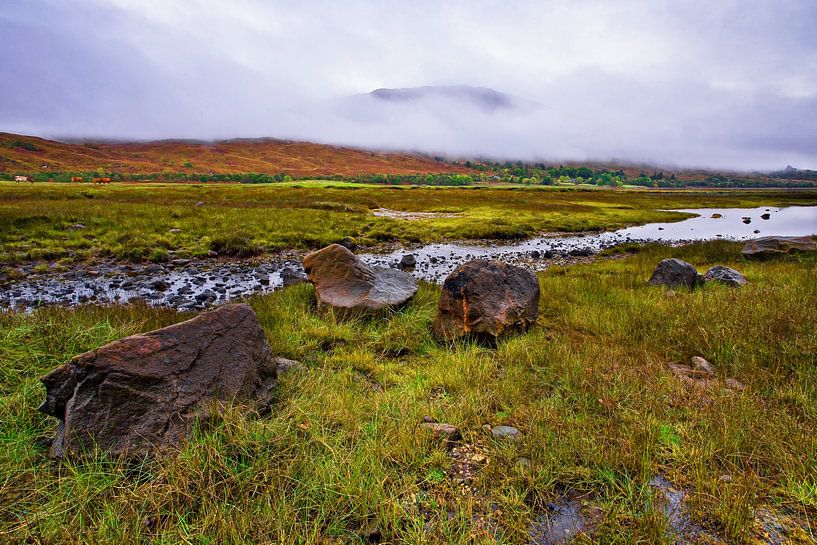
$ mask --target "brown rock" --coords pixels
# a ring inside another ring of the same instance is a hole
[[[691,365],[694,370],[702,372],[712,376],[716,375],[716,370],[714,366],[704,358],[700,356],[693,356],[690,361]]]
[[[444,423],[434,423],[424,422],[419,426],[431,433],[432,436],[436,438],[444,438],[450,441],[455,441],[461,439],[461,432],[456,426]]]
[[[220,404],[226,402],[250,402],[258,408],[268,405],[276,379],[277,361],[272,357],[263,331],[253,310],[246,304],[230,304],[198,316],[190,320],[148,333],[130,336],[78,356],[41,379],[46,388],[46,398],[40,408],[42,412],[60,419],[57,436],[51,447],[51,455],[77,454],[96,448],[112,455],[139,457],[151,452],[181,445],[189,435],[197,419],[206,420],[217,415]]]
[[[511,331],[526,331],[537,319],[540,290],[536,275],[533,271],[494,260],[473,260],[458,267],[445,279],[436,317],[433,323],[433,333],[438,340],[448,340],[466,335],[495,338]]]
[[[801,237],[781,236],[768,236],[748,241],[743,248],[742,253],[746,258],[766,258],[799,252],[808,252],[817,251],[817,244],[811,237],[805,236]]]
[[[410,274],[394,269],[370,266],[361,262],[349,249],[336,243],[305,256],[303,263],[309,281],[315,286],[319,307],[327,305],[347,314],[375,314],[387,309],[405,304],[414,297],[418,289],[417,281]]]

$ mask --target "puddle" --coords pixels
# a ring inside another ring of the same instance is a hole
[[[455,213],[433,212],[413,212],[401,211],[384,208],[380,208],[371,210],[372,216],[411,221],[416,221],[428,219],[451,218],[461,217],[463,214]]]
[[[700,525],[691,519],[684,505],[686,494],[684,490],[677,488],[665,477],[661,475],[656,475],[649,481],[649,485],[656,493],[656,503],[667,521],[668,530],[677,545],[697,543],[724,543],[720,539],[710,533]]]
[[[497,259],[541,271],[554,264],[563,264],[587,259],[598,251],[623,243],[669,242],[676,243],[719,238],[742,240],[767,235],[809,235],[817,233],[817,206],[776,208],[680,210],[700,215],[675,223],[657,223],[602,233],[537,237],[513,243],[454,243],[432,244],[380,254],[371,253],[359,255],[363,261],[375,265],[396,267],[405,254],[415,255],[417,266],[409,272],[420,279],[439,283],[456,267],[474,258]],[[75,305],[90,302],[109,304],[126,302],[139,297],[151,305],[193,310],[259,293],[267,293],[282,286],[281,270],[287,266],[301,268],[299,261],[267,260],[260,264],[178,260],[165,265],[110,264],[97,266],[95,270],[77,269],[60,273],[33,274],[32,266],[23,271],[27,278],[0,286],[0,307],[25,309],[47,304]]]
[[[539,516],[529,531],[531,545],[561,545],[569,543],[580,534],[586,531],[588,524],[581,511],[582,503],[577,499],[570,499],[565,497],[555,504],[550,505],[547,513]]]
[[[754,514],[755,520],[755,536],[758,541],[770,545],[780,545],[817,542],[817,536],[807,523],[777,509],[770,507],[756,510]]]

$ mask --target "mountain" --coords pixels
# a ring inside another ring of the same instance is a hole
[[[144,142],[64,142],[0,132],[0,172],[31,174],[38,172],[89,172],[101,168],[107,171],[147,174],[164,172],[225,174],[254,172],[272,174],[283,172],[294,177],[349,176],[372,174],[404,174],[458,172],[469,172],[466,168],[435,160],[427,156],[405,153],[378,152],[349,147],[271,139],[240,139],[210,142],[171,140]]]
[[[485,114],[508,113],[537,109],[540,105],[534,102],[501,92],[490,88],[465,85],[452,85],[450,86],[427,86],[404,88],[381,88],[362,95],[354,96],[359,100],[369,99],[372,105],[385,105],[419,107],[434,109],[438,108],[450,114],[452,108],[456,111],[466,112],[475,110]]]
[[[454,86],[428,86],[408,88],[386,88],[376,89],[367,95],[379,101],[395,103],[408,103],[417,104],[443,101],[464,107],[474,108],[491,113],[503,110],[512,110],[523,106],[524,101],[490,88],[461,85]]]

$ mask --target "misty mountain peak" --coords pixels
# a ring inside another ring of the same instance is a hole
[[[515,109],[520,101],[509,95],[490,88],[465,85],[452,85],[450,86],[428,86],[405,88],[381,88],[370,92],[369,96],[381,101],[397,103],[419,103],[443,100],[454,102],[462,106],[475,107],[483,111],[492,112],[499,110],[508,110]]]

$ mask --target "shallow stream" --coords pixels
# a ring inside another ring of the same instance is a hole
[[[542,270],[553,264],[569,263],[588,258],[598,251],[620,244],[657,242],[676,243],[719,238],[741,240],[770,235],[796,236],[817,234],[817,206],[802,207],[764,207],[748,209],[700,209],[680,211],[699,215],[679,222],[657,223],[600,233],[543,236],[510,243],[492,241],[432,244],[402,249],[386,253],[362,253],[360,258],[371,265],[397,266],[404,255],[413,254],[417,265],[409,271],[418,278],[439,283],[458,265],[475,258],[497,259]],[[121,303],[140,297],[152,305],[170,306],[184,310],[200,309],[210,305],[274,290],[282,285],[281,270],[286,267],[301,269],[300,261],[276,259],[261,263],[176,260],[167,264],[134,265],[130,264],[102,264],[91,270],[83,269],[35,274],[31,270],[25,279],[0,286],[0,307],[30,308],[45,304],[75,305],[88,302]]]

